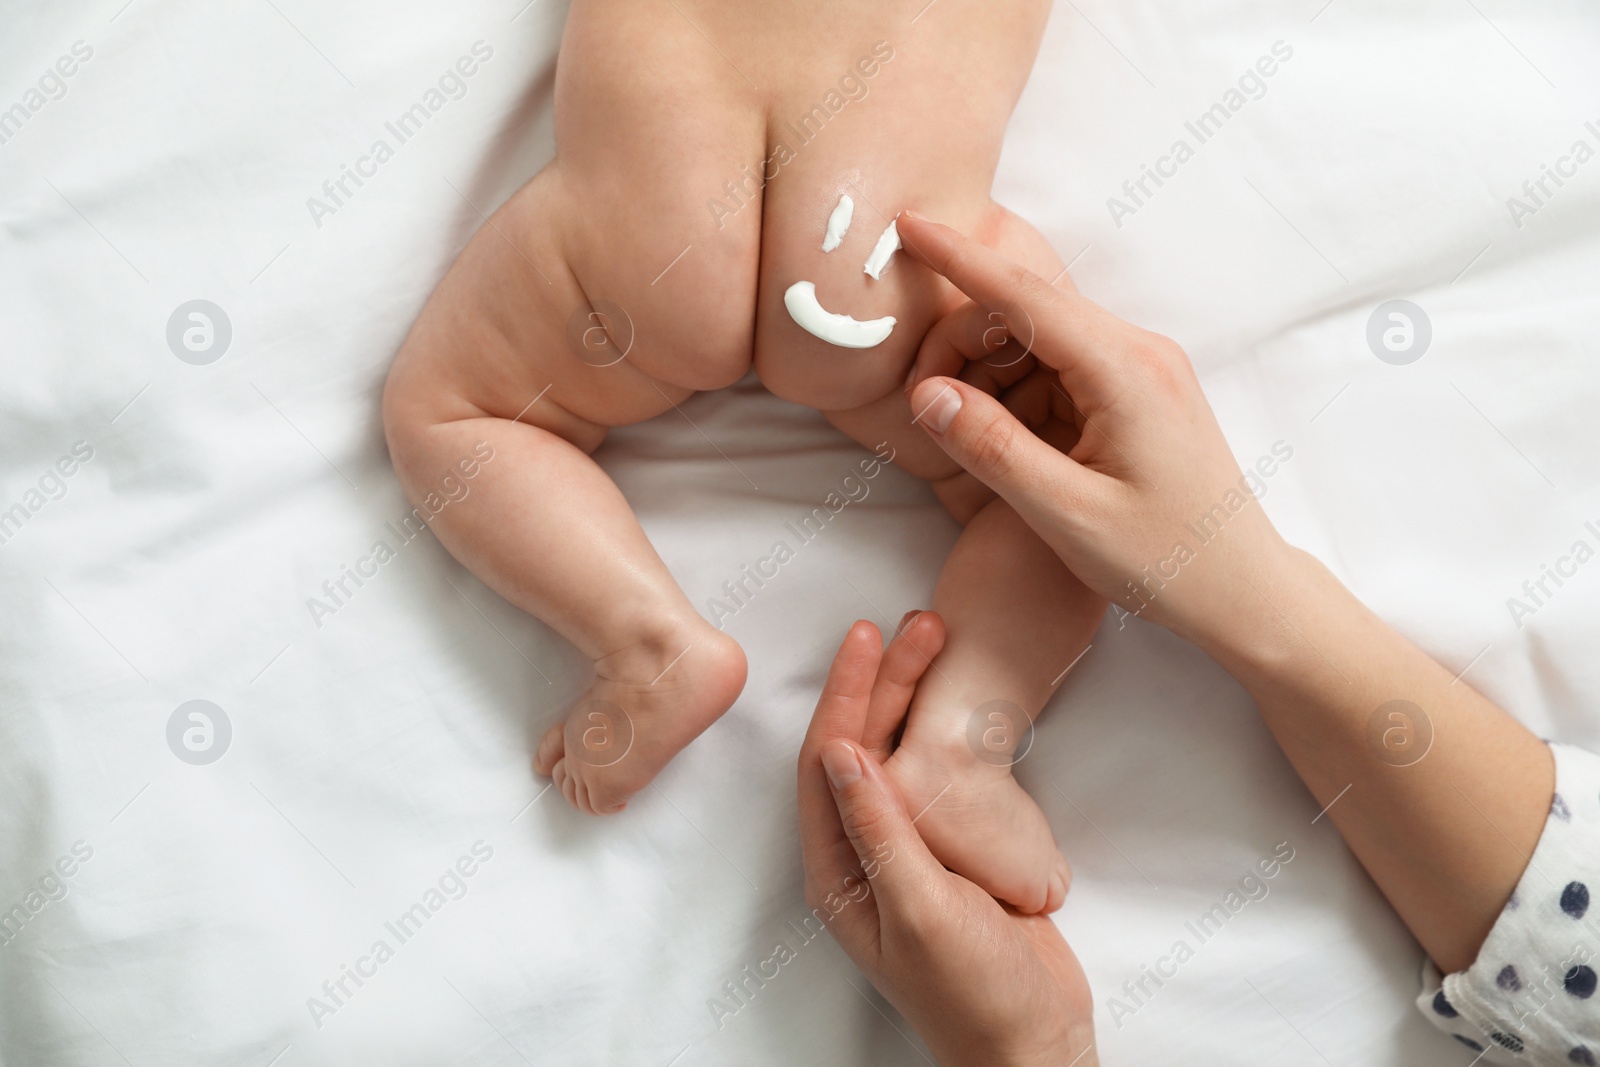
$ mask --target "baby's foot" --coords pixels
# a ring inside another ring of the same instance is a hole
[[[932,705],[923,700],[927,687],[922,686],[899,745],[885,766],[900,791],[926,844],[940,862],[1022,913],[1052,912],[1062,905],[1072,876],[1068,863],[1057,847],[1044,813],[1010,773],[1012,750],[1027,726],[1020,709],[1010,704],[1008,719],[980,723],[978,749],[968,742],[974,708]]]
[[[734,703],[746,680],[746,658],[735,640],[698,619],[658,637],[597,660],[595,682],[569,712],[564,722],[551,726],[539,744],[533,765],[539,774],[550,776],[572,806],[593,815],[620,812],[634,794],[646,786],[670,759],[721,716]]]

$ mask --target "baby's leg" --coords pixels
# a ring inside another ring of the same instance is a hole
[[[433,522],[434,532],[452,553],[506,599],[547,622],[593,661],[596,678],[564,723],[551,727],[538,746],[535,769],[553,778],[571,804],[592,814],[618,811],[677,753],[732,705],[745,681],[745,658],[735,642],[701,619],[673,580],[617,488],[587,454],[552,432],[525,423],[486,417],[437,424],[409,446],[401,476],[417,497],[458,459],[492,447],[494,460],[481,466],[468,499],[445,509]]]
[[[1064,898],[1071,875],[1041,810],[1013,778],[1010,767],[1030,726],[1092,636],[1104,612],[1104,602],[1080,583],[1007,503],[998,499],[985,506],[968,524],[941,573],[931,606],[946,620],[946,645],[918,686],[900,744],[887,766],[912,812],[924,812],[917,823],[922,835],[941,862],[1022,911],[1054,910]]]
[[[1104,612],[1104,601],[1083,586],[1013,510],[960,468],[916,425],[905,393],[897,388],[869,405],[826,414],[837,427],[872,448],[886,439],[902,468],[931,482],[944,505],[966,528],[941,573],[932,605],[946,620],[946,646],[919,684],[903,736],[887,767],[914,811],[923,811],[918,827],[940,861],[1023,911],[1053,909],[1062,903],[1070,873],[1041,810],[1011,776],[1012,751],[1092,635]],[[1039,233],[1012,214],[996,208],[988,240],[1003,253],[1049,279],[1061,273],[1060,260]]]
[[[862,409],[828,413],[834,424],[871,448],[891,447],[896,465],[931,482],[945,507],[967,526],[941,572],[931,606],[945,619],[946,644],[918,685],[903,734],[886,768],[915,813],[924,839],[941,862],[1022,911],[1052,910],[1061,904],[1071,875],[1042,812],[1010,774],[1017,748],[1070,665],[1084,649],[1104,613],[1105,602],[1085,587],[1008,505],[961,471],[912,419],[903,393],[898,392]]]
[[[922,835],[941,862],[1023,911],[1053,910],[1061,904],[1071,875],[1042,812],[1010,774],[1017,747],[1104,615],[1105,602],[1085,587],[1003,499],[980,496],[982,486],[959,469],[916,425],[901,392],[864,408],[828,416],[836,425],[871,448],[887,442],[899,467],[930,480],[944,505],[967,526],[941,571],[932,606],[945,619],[946,644],[918,686],[899,745],[886,766],[917,819]]]
[[[395,470],[411,501],[449,493],[471,471],[470,492],[440,510],[429,523],[442,544],[471,571],[506,599],[551,625],[594,662],[595,681],[565,719],[546,733],[535,757],[537,771],[551,775],[573,806],[595,814],[620,810],[672,757],[732,705],[745,681],[745,660],[736,643],[700,618],[663,565],[616,486],[587,454],[602,441],[606,427],[592,420],[599,410],[635,419],[652,416],[687,391],[652,385],[625,361],[600,368],[567,353],[560,335],[568,310],[582,298],[561,274],[546,287],[493,227],[486,227],[469,245],[431,299],[391,371],[384,395],[384,422]],[[515,298],[484,302],[479,294],[502,288]],[[527,321],[503,321],[507,307],[526,311]],[[518,209],[513,204],[498,225],[505,230]]]
[[[556,93],[557,160],[516,193],[474,236],[428,302],[392,369],[384,400],[385,425],[396,469],[411,500],[421,500],[482,442],[495,451],[471,482],[470,495],[442,510],[431,523],[442,544],[500,595],[544,620],[594,661],[595,684],[539,744],[535,764],[583,811],[615,811],[733,703],[745,680],[745,660],[736,643],[701,619],[672,579],[618,490],[589,456],[609,428],[661,415],[697,389],[727,386],[749,367],[761,208],[757,203],[712,227],[705,208],[707,194],[762,154],[762,125],[742,76],[720,59],[690,19],[706,24],[695,3],[640,5],[621,0],[573,0],[558,67]]]

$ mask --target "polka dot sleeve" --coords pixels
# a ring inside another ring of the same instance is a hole
[[[1431,962],[1425,962],[1418,1007],[1434,1024],[1463,1044],[1483,1054],[1476,1062],[1485,1067],[1563,1067],[1600,1065],[1600,997],[1595,996],[1600,965],[1600,906],[1591,910],[1591,890],[1600,891],[1600,754],[1552,743],[1557,784],[1550,814],[1530,863],[1470,968],[1442,978]]]

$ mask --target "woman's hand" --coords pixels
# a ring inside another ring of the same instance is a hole
[[[935,613],[909,614],[886,652],[876,627],[859,621],[849,631],[833,663],[799,758],[798,795],[808,904],[827,920],[834,938],[946,1064],[1094,1066],[1091,995],[1080,965],[1052,921],[1040,916],[1022,916],[1005,909],[974,884],[944,869],[932,856],[879,762],[891,749],[915,685],[943,644],[943,623]]]
[[[1269,523],[1227,445],[1185,354],[1175,343],[1124,322],[1072,291],[1062,291],[948,227],[903,215],[898,228],[907,249],[973,299],[928,332],[912,380],[912,410],[952,458],[1007,499],[1087,586],[1206,649],[1246,687],[1285,753],[1374,880],[1436,963],[1447,973],[1470,965],[1525,868],[1551,807],[1554,771],[1549,749],[1519,723],[1382,623],[1313,558],[1286,545]],[[987,361],[986,374],[971,377],[1002,397],[950,378],[974,360]],[[1255,474],[1270,476],[1268,456]],[[1047,389],[1052,411],[1040,408]]]
[[[1183,350],[1172,341],[1122,321],[1072,290],[1057,287],[948,227],[906,213],[898,226],[907,250],[967,294],[972,301],[936,324],[926,338],[909,386],[916,418],[959,464],[1006,498],[1086,584],[1119,605],[1205,646],[1221,636],[1210,631],[1222,621],[1217,605],[1257,596],[1240,581],[1243,575],[1270,598],[1271,572],[1287,550],[1256,501],[1251,486],[1234,458]],[[1039,426],[1047,397],[1056,433]],[[995,367],[973,386],[970,366]],[[989,395],[988,381],[1009,389],[1000,401]],[[1020,414],[1044,439],[1015,418]]]

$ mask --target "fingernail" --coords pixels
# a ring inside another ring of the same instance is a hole
[[[900,216],[919,221],[926,221],[925,216],[913,210],[905,209],[900,212]]]
[[[945,384],[938,394],[923,410],[914,421],[922,421],[932,432],[942,434],[947,430],[962,406],[961,395],[951,387]]]
[[[915,380],[917,367],[914,361],[906,377],[903,388],[909,390],[912,386]]]
[[[896,634],[903,633],[908,625],[920,614],[920,610],[914,609],[904,614],[896,627]]]
[[[823,749],[821,759],[830,784],[835,791],[840,790],[861,778],[862,769],[853,749],[844,742],[834,742]]]

